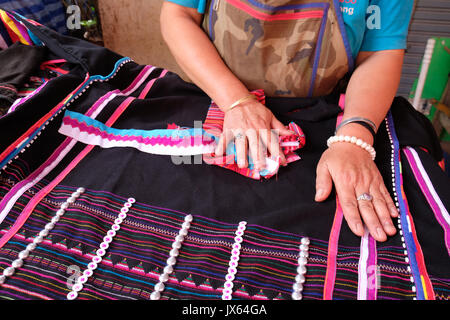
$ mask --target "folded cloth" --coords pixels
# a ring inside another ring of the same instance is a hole
[[[238,168],[236,150],[234,143],[231,143],[227,148],[225,156],[218,157],[214,154],[203,154],[203,161],[209,164],[220,166],[250,178],[258,180],[262,177],[269,179],[278,173],[280,166],[280,158],[272,156],[266,157],[265,162],[266,166],[264,170],[259,171],[254,168],[253,160],[248,155],[248,168]],[[306,141],[305,136],[301,128],[296,123],[292,122],[286,127],[295,133],[289,136],[280,136],[279,141],[280,145],[288,164],[301,159],[295,152],[295,151],[304,147]],[[203,130],[214,136],[217,143],[223,130],[224,112],[219,108],[215,102],[212,102],[208,112],[207,117],[203,125]],[[252,92],[261,103],[265,105],[265,96],[263,90],[256,90]]]
[[[46,49],[43,47],[25,45],[19,42],[16,42],[7,49],[0,51],[0,112],[5,113],[17,98],[17,88],[19,88],[26,83],[30,76],[34,74],[38,70]]]

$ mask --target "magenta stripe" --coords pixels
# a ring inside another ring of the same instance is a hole
[[[377,272],[378,272],[377,268],[377,245],[375,240],[370,234],[369,236],[369,252],[368,263],[367,265],[372,268],[376,268],[372,271]],[[369,274],[367,293],[367,300],[377,300],[377,293],[378,285],[379,285],[376,281],[374,284],[372,280],[371,282],[371,277],[376,277],[375,280],[378,281],[378,274],[372,275],[374,274]]]
[[[450,226],[445,219],[441,210],[428,185],[424,179],[425,175],[428,179],[428,175],[425,170],[421,170],[412,152],[415,150],[408,148],[404,148],[403,151],[405,154],[418,184],[421,190],[432,210],[438,222],[444,230],[444,239],[448,253],[450,254]],[[436,194],[437,198],[439,196]]]

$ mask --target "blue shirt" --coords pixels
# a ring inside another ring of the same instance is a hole
[[[338,0],[342,11],[346,32],[353,56],[356,57],[360,51],[375,51],[399,49],[406,49],[407,45],[407,36],[413,8],[414,0]],[[205,13],[206,0],[167,0],[183,6],[197,9],[199,13]]]

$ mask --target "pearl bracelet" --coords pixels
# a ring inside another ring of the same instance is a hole
[[[327,142],[327,146],[330,147],[333,143],[340,142],[346,142],[354,144],[360,147],[370,153],[372,160],[375,160],[376,156],[376,152],[374,148],[369,144],[358,138],[354,136],[345,136],[339,135],[337,136],[333,136],[329,138]]]

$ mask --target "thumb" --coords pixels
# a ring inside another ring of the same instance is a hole
[[[330,173],[326,165],[323,161],[320,161],[317,168],[316,173],[317,173],[316,180],[316,190],[315,201],[320,202],[321,202],[327,199],[331,192],[332,188],[332,178]]]
[[[273,115],[271,125],[273,129],[279,130],[279,134],[282,136],[289,136],[293,134],[295,134],[296,133],[288,129],[277,119]]]

